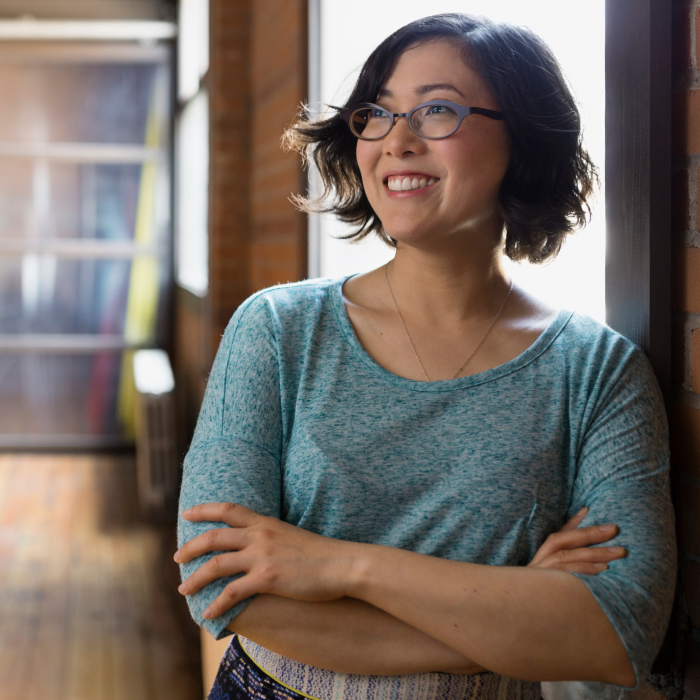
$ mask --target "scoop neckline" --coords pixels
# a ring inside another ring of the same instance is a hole
[[[436,392],[458,390],[493,381],[521,369],[536,359],[549,347],[566,325],[575,312],[562,308],[551,322],[532,344],[521,354],[501,365],[469,376],[448,380],[431,381],[429,382],[405,378],[390,372],[371,357],[357,337],[343,301],[342,288],[346,281],[356,275],[347,275],[333,281],[331,292],[332,304],[339,327],[346,341],[355,355],[364,366],[381,379],[394,385],[410,390]]]

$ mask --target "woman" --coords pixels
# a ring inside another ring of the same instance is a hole
[[[325,121],[303,121],[291,130],[290,141],[314,157],[338,215],[358,227],[358,237],[374,232],[396,247],[395,259],[379,270],[341,280],[313,280],[262,291],[240,307],[222,340],[183,475],[179,553],[186,593],[195,619],[217,637],[236,632],[210,697],[463,697],[540,697],[539,681],[572,679],[635,686],[647,673],[668,621],[675,573],[673,518],[668,491],[666,427],[658,389],[645,357],[627,340],[584,316],[552,308],[512,285],[503,268],[503,255],[540,262],[555,256],[565,235],[583,222],[595,172],[581,144],[578,111],[553,56],[530,31],[461,15],[442,15],[411,23],[388,38],[371,54],[345,107]]]

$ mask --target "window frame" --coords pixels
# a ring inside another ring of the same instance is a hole
[[[606,0],[606,155],[605,166],[606,188],[606,303],[608,324],[641,347],[649,357],[664,394],[668,397],[671,381],[672,263],[671,182],[671,0]]]

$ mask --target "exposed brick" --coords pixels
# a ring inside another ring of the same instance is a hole
[[[672,19],[672,68],[673,72],[685,70],[691,66],[690,45],[690,17],[691,13],[689,8],[686,7],[674,8]]]
[[[672,178],[672,223],[674,230],[687,230],[689,227],[689,211],[688,172],[685,170],[674,171]]]
[[[209,339],[204,319],[201,314],[193,310],[179,299],[176,308],[174,354],[174,364],[176,377],[178,424],[179,454],[183,457],[194,428],[206,385],[206,376],[210,361],[207,343]],[[178,290],[178,297],[190,294],[182,290]]]
[[[700,248],[684,248],[676,255],[675,294],[675,306],[682,311],[700,313]]]
[[[700,27],[700,7],[695,9],[695,34],[696,38],[700,36],[700,32],[698,31],[698,27]],[[700,61],[697,57],[700,56],[700,46],[696,45],[696,67],[700,65]],[[690,35],[688,38],[690,39]]]
[[[673,95],[672,109],[673,153],[676,158],[691,154],[700,153],[700,90],[691,90]]]
[[[677,526],[680,546],[692,553],[700,556],[700,518],[698,514],[700,510],[700,490],[686,484],[679,483],[676,487],[676,506]]]
[[[294,119],[301,103],[306,99],[306,52],[307,8],[305,0],[211,0],[210,65],[207,81],[210,103],[209,293],[201,331],[210,341],[211,353],[215,352],[228,321],[242,301],[260,287],[303,278],[306,274],[306,219],[289,201],[290,194],[303,191],[304,180],[300,159],[296,154],[282,152],[280,140],[284,130]],[[191,352],[182,357],[190,372],[198,361]],[[175,317],[184,328],[193,326],[183,314]],[[212,358],[202,359],[207,370]],[[186,378],[189,387],[193,378]]]
[[[306,97],[306,4],[301,0],[258,0],[253,2],[251,46],[251,83],[253,87],[253,111],[251,177],[252,189],[250,199],[251,231],[250,282],[253,289],[301,279],[306,276],[306,217],[289,201],[290,195],[302,192],[305,184],[299,155],[281,150],[281,137],[284,131],[295,119],[301,103]],[[268,21],[270,16],[275,16],[275,22]]]
[[[692,390],[697,393],[700,393],[700,330],[693,330],[691,337],[691,345],[690,349],[691,357],[691,376]]]
[[[671,343],[672,357],[672,377],[673,385],[678,388],[683,386],[685,379],[685,368],[686,364],[685,347],[685,329],[683,325],[677,324],[673,324],[672,329]]]

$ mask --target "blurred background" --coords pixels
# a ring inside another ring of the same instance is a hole
[[[336,238],[347,231],[334,218],[301,215],[289,201],[291,194],[317,191],[317,177],[304,171],[297,156],[280,150],[280,137],[305,102],[316,112],[343,101],[366,55],[391,31],[426,13],[425,3],[353,0],[0,0],[0,615],[0,700],[195,699],[207,692],[222,648],[195,627],[176,589],[173,521],[181,461],[193,430],[212,360],[227,322],[240,303],[259,288],[309,277],[346,275],[386,263],[392,250],[374,241],[352,246]],[[571,3],[552,0],[434,0],[428,12],[471,12],[530,26],[553,47],[582,106],[587,144],[598,165],[604,161],[604,1],[591,0],[574,16]],[[601,189],[590,227],[566,245],[559,259],[534,275],[528,265],[511,266],[517,281],[553,303],[573,307],[604,321],[604,201]]]

